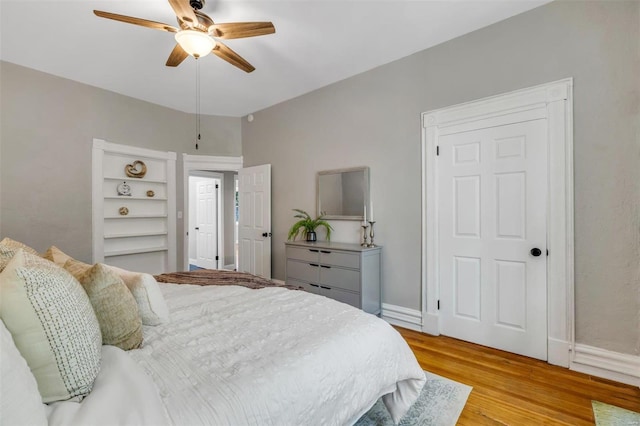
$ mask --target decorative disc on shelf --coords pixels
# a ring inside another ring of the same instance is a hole
[[[123,182],[117,186],[117,192],[119,196],[131,196],[131,187],[126,182]]]
[[[119,214],[124,216],[129,214],[129,209],[126,207],[120,207],[119,210]]]
[[[144,162],[139,160],[135,160],[132,164],[127,164],[125,167],[125,172],[128,177],[139,178],[143,178],[147,172],[147,168]]]
[[[149,197],[153,197],[155,196],[155,192],[152,190],[148,190],[146,193],[147,196]]]

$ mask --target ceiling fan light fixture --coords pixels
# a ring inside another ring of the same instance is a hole
[[[194,57],[197,58],[203,57],[211,53],[216,44],[215,40],[203,32],[192,30],[181,30],[175,34],[175,38],[185,52]]]

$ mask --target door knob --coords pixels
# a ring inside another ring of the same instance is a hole
[[[537,257],[541,255],[542,253],[542,251],[538,248],[532,248],[530,252],[532,256]]]
[[[264,237],[271,237],[272,235],[272,233],[271,232],[267,233],[268,232],[265,232],[261,235]]]

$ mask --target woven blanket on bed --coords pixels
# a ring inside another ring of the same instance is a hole
[[[295,290],[302,290],[301,287],[276,283],[276,282],[248,273],[224,270],[199,270],[195,271],[166,273],[154,276],[156,281],[165,283],[188,284],[204,286],[214,285],[221,286],[233,285],[246,287],[252,289],[259,289],[267,287],[280,287]]]

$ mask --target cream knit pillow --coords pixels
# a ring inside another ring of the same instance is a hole
[[[116,273],[109,269],[103,264],[98,263],[82,274],[79,280],[88,295],[96,315],[101,331],[103,344],[116,346],[124,350],[139,348],[143,342],[142,324],[135,299],[120,277]]]
[[[1,244],[15,250],[22,249],[29,253],[34,255],[39,256],[39,253],[34,249],[18,241],[12,239],[8,237],[5,237],[0,243]]]
[[[99,371],[102,340],[98,322],[88,297],[76,279],[63,269],[49,261],[19,249],[0,275],[0,317],[12,335],[16,346],[26,361],[36,379],[43,402],[66,400],[88,394]]]

